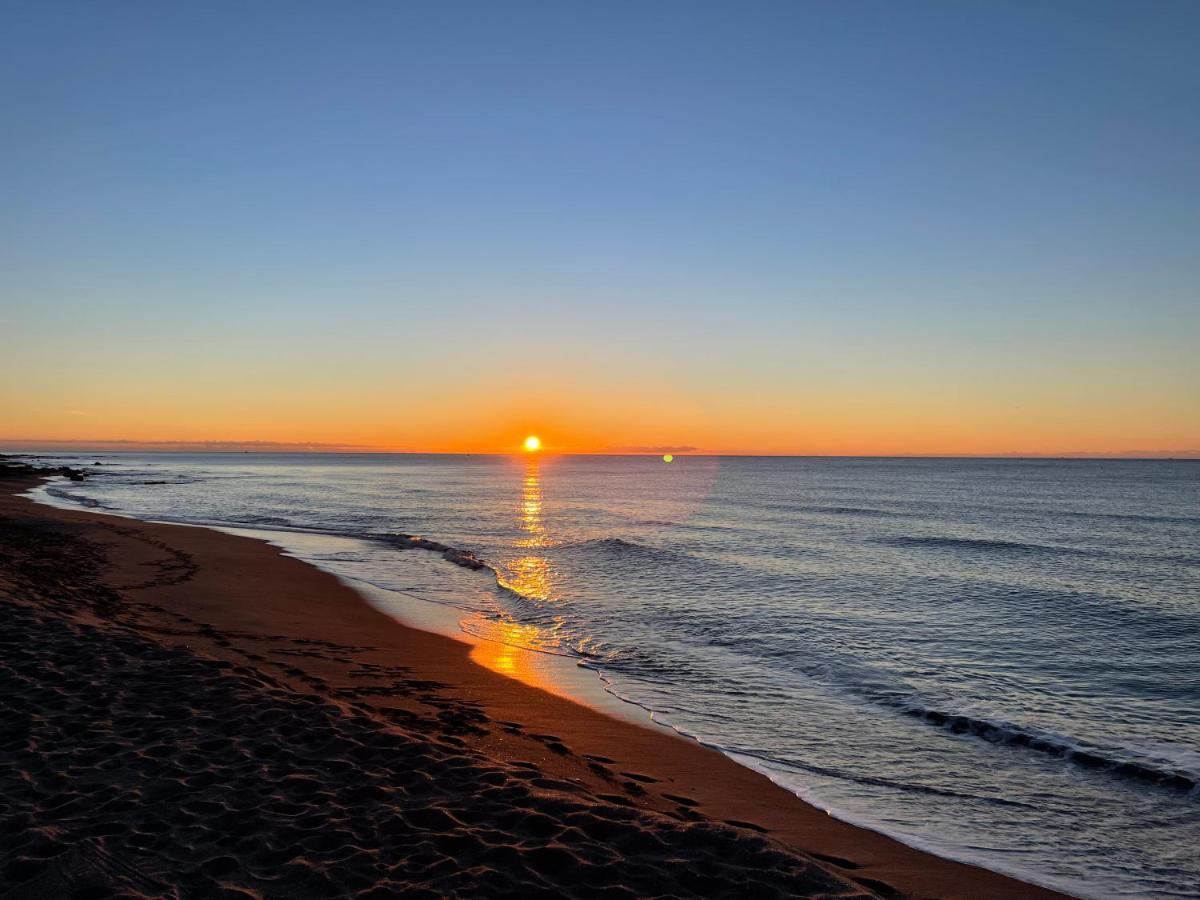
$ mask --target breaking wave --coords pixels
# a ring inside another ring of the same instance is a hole
[[[116,509],[116,507],[111,506],[93,498],[57,487],[53,486],[46,486],[46,493],[57,498],[74,503],[89,509]]]
[[[1059,757],[1085,768],[1105,771],[1113,775],[1170,788],[1188,791],[1195,789],[1200,782],[1200,773],[1172,765],[1167,761],[1123,756],[1118,749],[1102,749],[1072,738],[1042,732],[1010,723],[909,705],[895,704],[903,714],[959,735],[970,735],[992,743],[1021,747]]]

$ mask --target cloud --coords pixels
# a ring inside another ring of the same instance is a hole
[[[1000,454],[996,456],[1039,459],[1046,458],[1096,459],[1200,459],[1200,449],[1177,449],[1173,450],[1131,450],[1106,452],[1102,451],[1067,451],[1055,453],[1021,453],[1017,452]]]
[[[632,454],[650,454],[657,455],[669,453],[674,454],[679,454],[698,451],[700,447],[681,445],[635,445],[633,446],[612,446],[605,448],[605,453]]]
[[[152,441],[119,439],[73,440],[51,439],[0,439],[0,448],[11,450],[78,451],[110,451],[133,450],[188,452],[353,452],[376,451],[380,448],[367,445],[309,442],[242,441]]]

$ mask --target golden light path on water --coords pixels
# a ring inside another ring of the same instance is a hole
[[[548,559],[535,551],[548,545],[549,541],[543,521],[543,500],[539,460],[532,456],[526,463],[522,487],[521,501],[518,512],[518,525],[524,536],[515,542],[515,547],[529,552],[503,563],[505,571],[501,573],[501,584],[524,596],[543,601],[551,599],[552,575]]]
[[[497,672],[558,695],[578,698],[584,676],[571,673],[575,663],[559,646],[561,620],[554,618],[540,625],[520,623],[505,614],[498,618],[475,614],[466,629],[475,639],[470,659]],[[552,607],[562,594],[562,576],[545,554],[545,549],[557,543],[546,527],[543,493],[543,470],[555,464],[540,457],[541,442],[534,445],[527,441],[518,497],[512,507],[515,523],[521,535],[512,544],[512,552],[496,561],[496,578],[500,585],[537,603]],[[686,520],[699,500],[686,501],[665,515]],[[677,460],[669,453],[661,457],[665,463]],[[714,471],[710,465],[707,483],[711,483]],[[579,645],[588,645],[585,637]]]
[[[497,622],[485,634],[485,639],[475,644],[470,655],[472,660],[496,672],[545,689],[551,689],[539,665],[541,655],[523,648],[530,642],[536,642],[539,629],[533,625],[522,625],[510,622]]]
[[[520,500],[515,509],[517,524],[523,536],[513,543],[519,554],[499,562],[497,577],[501,585],[524,596],[540,601],[552,600],[554,573],[547,558],[535,551],[551,544],[543,522],[543,500],[539,460],[532,455],[526,461],[523,475]],[[484,639],[475,645],[471,654],[472,660],[502,674],[559,693],[546,683],[545,656],[525,648],[547,646],[549,635],[536,625],[501,620],[477,623],[477,634]]]

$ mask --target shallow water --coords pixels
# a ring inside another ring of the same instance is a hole
[[[655,718],[723,749],[823,807],[917,845],[1085,896],[1200,896],[1200,553],[1200,463],[1183,461],[1083,461],[680,458],[669,465],[656,458],[185,454],[105,455],[70,460],[102,463],[88,481],[51,486],[58,498],[154,519],[297,532],[297,554],[386,592],[429,600],[495,649],[480,660],[503,672],[511,643],[577,659],[598,672],[615,694],[655,712]],[[384,539],[394,533],[419,534],[477,555],[496,571],[476,573]],[[433,560],[418,578],[398,554],[423,554]]]

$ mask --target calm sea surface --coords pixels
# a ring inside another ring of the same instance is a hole
[[[71,458],[74,463],[102,462],[88,482],[53,484],[57,498],[155,519],[305,533],[304,555],[351,579],[461,609],[461,628],[487,639],[573,657],[597,671],[614,694],[655,712],[655,718],[727,752],[836,814],[929,849],[1090,897],[1200,895],[1200,463],[1181,461],[1091,461],[679,458],[669,465],[656,458],[118,454]],[[393,533],[418,534],[474,553],[496,570],[475,574],[438,559],[445,581],[409,575],[403,551],[385,539]],[[311,535],[337,536],[324,551]]]

